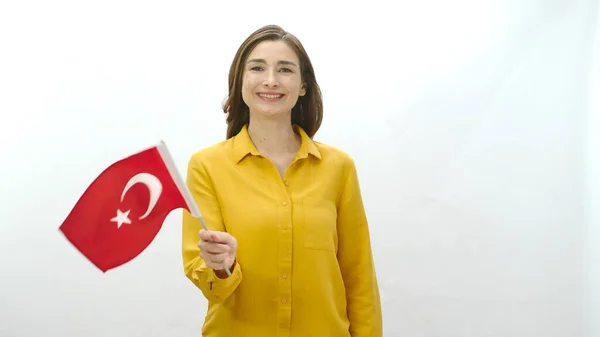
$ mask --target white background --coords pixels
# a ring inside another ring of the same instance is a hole
[[[182,175],[191,152],[224,139],[225,125],[221,105],[226,94],[229,65],[239,44],[254,30],[265,24],[279,24],[299,37],[310,54],[324,94],[325,120],[316,138],[351,153],[357,163],[372,232],[384,313],[385,336],[436,337],[600,337],[600,56],[599,5],[594,0],[489,0],[365,2],[132,1],[60,1],[4,1],[0,6],[0,294],[0,336],[172,337],[199,336],[207,302],[184,276],[181,261],[181,210],[171,213],[151,247],[128,264],[104,274],[91,265],[63,237],[57,229],[88,184],[110,163],[164,139],[172,152]]]

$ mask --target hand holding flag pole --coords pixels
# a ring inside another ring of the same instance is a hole
[[[207,227],[201,214],[188,189],[186,185],[184,183],[185,189],[185,193],[188,193],[190,198],[191,198],[192,204],[191,202],[192,207],[190,212],[192,216],[193,216],[199,220],[204,230],[208,232],[210,231]],[[231,272],[229,268],[226,264],[226,262],[223,262],[223,267],[228,276],[231,276]],[[210,241],[214,243],[212,236],[209,236]]]
[[[176,168],[175,163],[167,148],[165,143],[161,141],[160,145],[158,149],[165,163],[171,174],[174,178],[177,185],[179,189],[182,193],[188,205],[188,210],[193,217],[197,218],[200,222],[204,230],[208,232],[210,231],[206,225],[203,218],[198,206],[181,176]],[[225,262],[223,262],[223,267],[228,276],[231,276],[231,272]],[[214,243],[213,237],[210,237],[210,241]]]
[[[114,163],[104,170],[89,186],[77,202],[59,229],[74,246],[95,265],[104,272],[128,262],[141,253],[154,239],[168,214],[174,209],[183,208],[200,221],[203,228],[209,232],[198,206],[178,171],[165,143],[162,140],[159,144],[129,156]],[[224,264],[227,275],[231,275],[229,268]]]

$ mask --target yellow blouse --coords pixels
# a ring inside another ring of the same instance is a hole
[[[203,337],[263,337],[280,336],[303,337],[382,337],[382,317],[378,287],[371,249],[369,230],[353,159],[342,151],[310,139],[302,128],[296,127],[302,138],[302,144],[292,164],[282,179],[274,165],[256,150],[245,126],[237,136],[194,153],[189,161],[186,182],[201,211],[208,229],[228,232],[238,240],[237,261],[231,276],[225,279],[217,278],[213,270],[206,267],[199,255],[198,241],[201,224],[185,210],[183,215],[182,252],[185,275],[200,289],[208,301],[208,309],[202,331]]]

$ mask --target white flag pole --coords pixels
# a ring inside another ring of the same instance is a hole
[[[178,188],[182,194],[190,210],[191,215],[199,220],[204,230],[209,231],[205,223],[199,208],[180,174],[170,153],[167,147],[165,142],[161,140],[157,147],[158,150],[171,176],[175,182]],[[224,262],[223,266],[228,276],[231,276],[231,272]],[[210,240],[214,242],[211,237]]]

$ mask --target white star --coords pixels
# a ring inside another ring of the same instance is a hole
[[[123,212],[119,209],[117,211],[117,216],[111,219],[110,221],[113,222],[117,222],[118,229],[123,223],[130,224],[131,224],[131,220],[128,217],[130,210]]]

